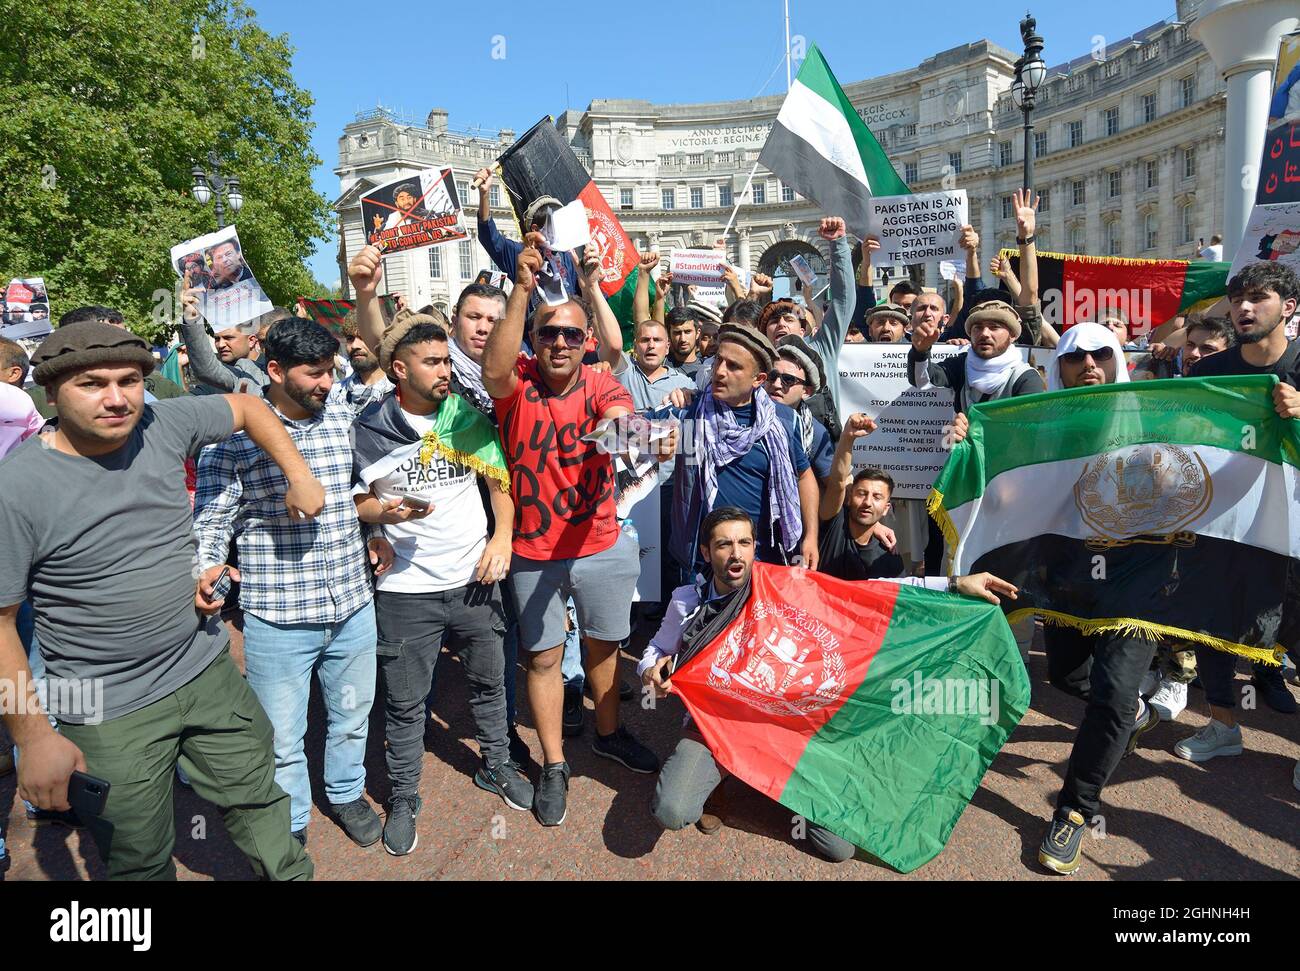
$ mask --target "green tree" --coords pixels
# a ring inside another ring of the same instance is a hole
[[[212,207],[199,205],[190,194],[191,168],[213,149],[224,159],[223,172],[239,177],[246,201],[236,221],[245,255],[270,299],[281,305],[316,288],[304,262],[331,227],[329,201],[312,188],[311,171],[321,161],[309,145],[311,95],[294,84],[288,38],[266,34],[242,0],[99,0],[95,3],[49,0],[40,4],[6,3],[0,40],[0,277],[44,276],[55,316],[86,302],[119,307],[136,333],[158,340],[170,329],[171,298],[160,302],[160,290],[175,295],[176,278],[169,261],[169,247],[217,228]]]

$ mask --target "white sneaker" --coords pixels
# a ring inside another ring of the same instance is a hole
[[[1218,756],[1231,756],[1240,755],[1243,750],[1240,726],[1229,727],[1212,719],[1207,726],[1195,735],[1176,744],[1173,752],[1180,758],[1199,763],[1208,761]]]
[[[1188,690],[1187,685],[1168,679],[1162,679],[1158,688],[1149,698],[1148,702],[1154,709],[1158,710],[1163,720],[1168,721],[1174,721],[1186,709]]]
[[[1147,697],[1151,695],[1157,688],[1160,681],[1160,675],[1158,671],[1154,670],[1148,670],[1141,680],[1138,692],[1140,696]]]

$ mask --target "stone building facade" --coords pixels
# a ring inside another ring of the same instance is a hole
[[[1040,250],[1141,257],[1194,258],[1200,240],[1221,231],[1226,89],[1205,49],[1188,32],[1198,4],[1179,0],[1176,15],[1128,38],[1107,43],[1098,37],[1093,50],[1050,70],[1035,111],[1035,187],[1045,195],[1038,233]],[[708,245],[720,234],[747,183],[784,96],[776,95],[744,101],[667,105],[625,100],[596,100],[584,111],[565,111],[555,120],[640,250]],[[960,187],[969,193],[972,225],[981,232],[985,262],[996,245],[1013,245],[1015,230],[1009,199],[1022,180],[1024,119],[1009,97],[1017,54],[980,40],[927,58],[914,69],[845,85],[845,92],[913,191]],[[450,166],[465,190],[477,169],[492,162],[515,136],[509,129],[486,135],[450,131],[446,111],[434,110],[420,127],[381,110],[358,116],[340,138],[339,263],[346,290],[346,263],[362,244],[359,196],[370,187],[417,168]],[[822,271],[826,247],[816,232],[822,211],[760,167],[728,238],[730,259],[746,268],[771,273],[795,253],[804,253]],[[387,259],[388,287],[423,302],[445,305],[489,262],[481,247],[464,243]],[[518,234],[500,187],[491,208],[503,233]],[[466,191],[468,212],[478,197]]]

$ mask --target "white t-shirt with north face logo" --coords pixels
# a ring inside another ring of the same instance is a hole
[[[374,493],[383,500],[412,496],[428,501],[434,506],[426,518],[383,527],[385,536],[395,549],[395,565],[377,580],[377,588],[383,592],[402,593],[438,592],[471,584],[487,540],[487,519],[477,481],[478,475],[471,469],[435,454],[427,466],[421,464],[417,454],[374,483]],[[422,435],[433,427],[433,416],[416,416],[402,409],[403,417],[418,434]]]

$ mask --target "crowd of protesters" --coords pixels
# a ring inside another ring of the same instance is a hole
[[[179,347],[163,366],[110,308],[74,309],[33,354],[0,340],[0,678],[103,684],[103,706],[90,712],[54,700],[5,713],[27,811],[33,819],[89,826],[112,878],[173,878],[171,789],[177,779],[222,809],[228,831],[260,878],[310,879],[307,719],[314,680],[324,704],[323,782],[330,815],[354,842],[400,856],[416,851],[426,712],[444,645],[461,654],[480,761],[473,785],[550,827],[569,814],[567,745],[586,730],[584,694],[593,702],[592,751],[636,773],[659,774],[650,812],[663,828],[719,831],[723,810],[710,799],[725,774],[691,724],[665,762],[622,723],[619,704],[636,694],[619,669],[637,617],[632,605],[641,569],[638,538],[618,509],[615,461],[592,435],[605,423],[640,414],[670,430],[653,444],[665,546],[660,603],[640,612],[658,626],[636,668],[644,690],[664,693],[684,631],[745,586],[755,560],[820,571],[845,581],[914,583],[999,604],[1017,591],[995,576],[943,577],[941,535],[931,532],[923,569],[911,570],[896,548],[890,474],[852,460],[877,423],[843,408],[839,356],[846,342],[905,344],[909,382],[953,392],[952,441],[965,437],[971,406],[1008,397],[1129,380],[1130,320],[1116,307],[1059,333],[1043,317],[1037,280],[1033,194],[1015,194],[1020,272],[995,257],[992,286],[982,280],[978,233],[965,227],[966,278],[952,307],[941,293],[900,281],[878,302],[872,272],[873,238],[852,247],[842,218],[820,223],[829,263],[829,301],[774,299],[771,279],[726,271],[727,308],[703,304],[661,272],[651,297],[657,254],[641,257],[630,351],[601,287],[597,253],[548,254],[540,231],[559,201],[543,197],[527,209],[523,241],[506,239],[486,212],[491,171],[480,172],[479,239],[512,288],[470,284],[448,317],[432,306],[386,313],[381,251],[368,245],[348,267],[357,306],[340,333],[283,309],[208,337],[195,291],[185,292]],[[1174,751],[1195,763],[1242,753],[1232,656],[1207,648],[1047,626],[1044,635],[1050,683],[1087,704],[1038,859],[1056,873],[1078,868],[1081,837],[1117,764],[1158,721],[1178,719],[1199,676],[1212,719]],[[1147,348],[1149,369],[1162,376],[1276,373],[1278,414],[1300,418],[1300,353],[1284,331],[1300,300],[1300,281],[1279,264],[1254,264],[1229,281],[1226,315],[1180,319]],[[382,818],[363,794],[373,705],[381,708],[390,799]],[[113,796],[101,815],[77,815],[68,796],[74,771],[110,781]],[[1278,668],[1256,664],[1251,675],[1264,701],[1280,712],[1297,708]],[[814,825],[809,840],[827,860],[846,861],[856,847]],[[572,296],[556,305],[539,298],[539,274],[555,265]],[[520,674],[540,760],[518,734]],[[1055,348],[1044,380],[1019,351],[1024,345]],[[962,347],[936,361],[936,343]]]

